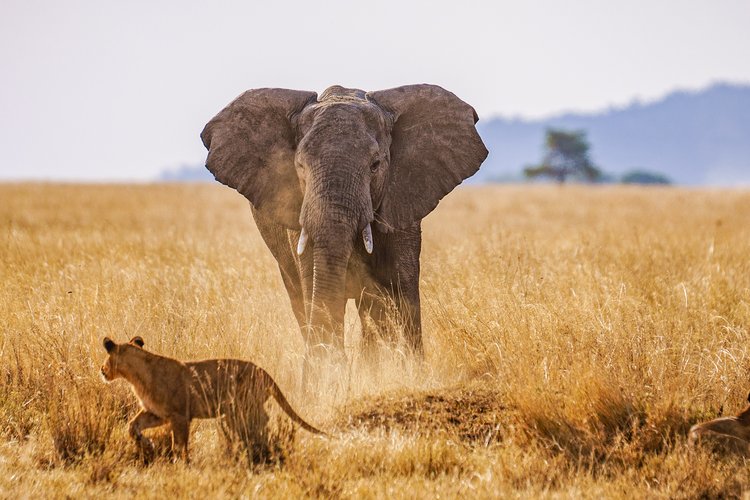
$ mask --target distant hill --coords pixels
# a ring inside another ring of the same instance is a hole
[[[676,183],[692,185],[750,185],[750,85],[717,84],[699,92],[675,92],[656,102],[645,104],[634,104],[627,107],[594,114],[566,114],[542,120],[525,120],[496,118],[478,122],[479,132],[491,153],[472,181],[477,182],[518,179],[524,165],[541,160],[545,128],[550,127],[587,130],[591,148],[592,158],[605,172],[619,174],[634,170],[661,173]]]
[[[479,121],[478,129],[491,154],[470,183],[520,180],[523,166],[541,160],[545,128],[550,127],[587,130],[591,147],[592,158],[604,171],[618,176],[630,171],[642,171],[662,174],[675,183],[691,185],[750,185],[750,85],[718,84],[697,92],[675,92],[658,101],[646,104],[637,104],[593,114],[565,114],[542,120],[529,120],[498,118]],[[159,181],[212,181],[213,177],[203,165],[183,167],[162,173]]]

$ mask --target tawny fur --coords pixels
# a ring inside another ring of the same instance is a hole
[[[688,441],[692,447],[700,443],[711,446],[716,451],[735,453],[745,456],[750,456],[750,405],[736,416],[724,417],[719,418],[692,426],[689,432]],[[747,399],[750,401],[750,394]]]
[[[268,418],[263,405],[271,395],[291,419],[310,432],[317,434],[324,434],[303,420],[293,409],[269,374],[261,368],[250,362],[234,359],[214,359],[186,362],[152,353],[143,349],[143,339],[135,336],[129,343],[118,344],[106,337],[103,342],[108,355],[101,369],[102,374],[107,381],[123,378],[130,383],[142,409],[129,423],[129,434],[142,447],[151,447],[151,443],[141,434],[144,429],[170,424],[172,433],[173,445],[187,461],[189,428],[191,420],[197,418],[216,418],[224,415],[239,416],[254,442],[263,449],[266,445],[266,425]]]

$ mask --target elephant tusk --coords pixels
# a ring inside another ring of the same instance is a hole
[[[373,248],[373,240],[371,226],[369,222],[364,230],[363,229],[362,235],[365,248],[368,254],[372,254]]]
[[[301,233],[298,242],[297,249],[297,253],[298,255],[302,255],[305,249],[307,243],[308,235],[304,227],[302,227]]]

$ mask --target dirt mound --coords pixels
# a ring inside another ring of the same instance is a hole
[[[361,399],[346,405],[339,410],[340,418],[335,424],[340,430],[355,429],[364,429],[370,431],[381,429],[385,431],[396,430],[406,433],[416,432],[427,435],[443,434],[470,445],[485,445],[502,440],[503,430],[510,423],[508,407],[503,400],[503,395],[487,387],[473,386],[465,386],[414,393],[401,392],[384,394]]]

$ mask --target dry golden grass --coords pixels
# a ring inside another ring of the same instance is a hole
[[[687,449],[684,436],[692,422],[739,410],[750,387],[750,193],[745,191],[552,186],[467,188],[450,195],[424,223],[422,287],[426,358],[421,366],[402,356],[400,348],[384,348],[383,367],[374,374],[358,364],[356,325],[349,325],[347,342],[351,361],[320,384],[314,398],[304,399],[299,387],[303,346],[274,261],[254,227],[247,202],[236,193],[220,186],[94,186],[19,184],[0,188],[0,497],[132,496],[403,497],[575,496],[586,497],[742,495],[750,484],[750,470],[742,459]],[[294,431],[280,416],[275,431],[279,460],[267,466],[251,466],[229,449],[218,424],[208,421],[192,426],[190,466],[162,459],[144,467],[126,433],[126,422],[137,408],[125,382],[104,385],[97,372],[104,357],[100,339],[107,334],[121,341],[140,334],[151,350],[183,358],[235,356],[249,359],[268,369],[303,417],[337,435],[329,440]]]

